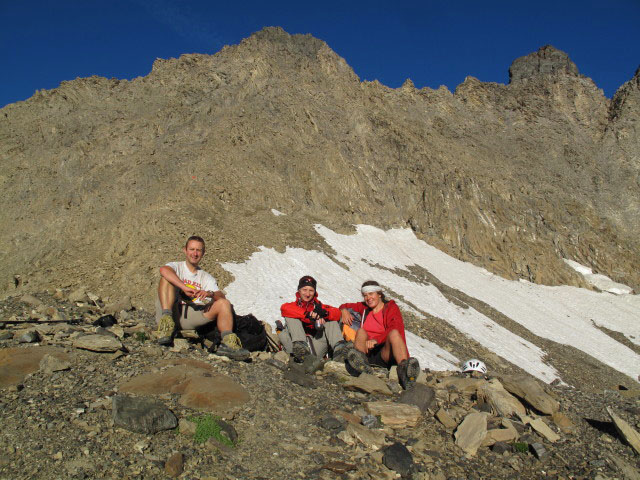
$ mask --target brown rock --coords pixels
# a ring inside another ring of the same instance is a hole
[[[183,471],[184,457],[182,453],[175,453],[171,455],[165,463],[165,473],[169,476],[175,478],[179,476]]]
[[[509,417],[515,414],[526,414],[526,409],[516,398],[506,391],[500,382],[496,379],[492,379],[486,384],[479,387],[478,392],[479,397],[491,405],[492,409],[496,415],[504,417]]]
[[[343,387],[348,390],[355,390],[367,393],[379,393],[385,395],[392,395],[391,391],[383,380],[374,375],[364,373],[356,377],[350,377],[344,382]]]
[[[455,431],[455,443],[466,453],[471,456],[476,454],[477,450],[481,445],[487,433],[487,418],[488,414],[483,412],[475,412],[467,415]]]
[[[350,445],[356,445],[358,442],[373,450],[378,450],[385,445],[385,435],[383,431],[379,430],[372,430],[362,425],[348,423],[346,429],[340,432],[337,436],[346,443]]]
[[[381,422],[385,425],[395,428],[413,427],[417,424],[421,417],[421,411],[417,406],[408,404],[380,401],[374,402],[366,402],[364,405],[366,410],[371,414],[376,416],[380,416]]]
[[[550,415],[559,410],[560,404],[542,389],[538,382],[531,377],[522,375],[523,376],[506,376],[501,378],[502,384],[506,390],[525,401],[537,410],[545,414]]]
[[[60,349],[54,347],[36,346],[38,347],[17,348],[19,347],[12,348],[0,349],[0,388],[20,384],[24,379],[25,375],[38,371],[40,367],[40,362],[45,355],[49,354],[63,361],[70,361],[70,357]]]
[[[444,408],[440,408],[436,413],[435,416],[446,428],[451,430],[456,428],[458,424]]]
[[[438,388],[452,389],[452,388],[460,392],[471,393],[476,392],[479,388],[487,383],[485,379],[480,379],[467,377],[463,377],[449,376],[451,377],[446,377],[438,384]]]
[[[555,412],[551,417],[553,421],[563,433],[567,434],[571,434],[575,432],[576,428],[572,421],[563,413],[559,412]]]
[[[76,348],[97,352],[108,353],[112,353],[122,349],[122,343],[116,338],[110,335],[91,334],[78,337],[74,340],[73,345]]]
[[[638,454],[640,454],[640,434],[614,412],[611,407],[607,407],[607,411],[612,420],[617,431],[634,450]]]
[[[159,395],[165,393],[176,393],[181,395],[179,403],[185,406],[218,413],[222,413],[235,406],[245,403],[249,398],[248,392],[240,385],[233,381],[228,377],[214,372],[208,364],[197,362],[190,362],[203,365],[208,368],[202,368],[185,365],[177,366],[169,368],[165,371],[140,375],[129,380],[120,386],[120,392],[129,393]]]

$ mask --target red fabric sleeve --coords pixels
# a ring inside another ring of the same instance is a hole
[[[322,304],[322,308],[323,308],[328,311],[328,313],[327,320],[332,321],[339,321],[341,318],[341,312],[338,308],[328,305]]]
[[[356,302],[358,303],[347,303],[340,305],[339,310],[346,309],[351,309],[361,314],[361,315],[365,312],[366,308],[365,304],[361,302]]]
[[[296,302],[290,302],[281,305],[281,315],[284,317],[294,318],[302,320],[306,319],[305,318],[305,311],[302,307],[298,306]]]

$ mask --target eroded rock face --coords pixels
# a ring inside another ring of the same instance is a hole
[[[550,45],[546,45],[535,52],[517,59],[513,62],[509,70],[510,81],[513,82],[541,75],[558,75],[562,74],[576,76],[579,74],[577,66],[573,63],[565,52],[558,50]]]
[[[381,227],[411,227],[419,237],[448,253],[508,278],[522,278],[536,283],[582,285],[580,278],[562,262],[562,257],[575,260],[634,288],[640,287],[640,219],[638,113],[637,76],[610,102],[590,79],[581,76],[566,54],[548,46],[513,63],[511,84],[483,83],[470,77],[452,93],[444,89],[417,89],[408,82],[395,91],[376,82],[360,82],[347,63],[320,40],[270,27],[213,55],[192,54],[155,62],[149,75],[129,81],[93,77],[71,81],[0,110],[0,138],[4,195],[0,199],[0,222],[13,227],[0,232],[0,262],[3,266],[0,288],[7,288],[16,273],[34,288],[52,286],[48,268],[56,272],[55,281],[102,292],[113,299],[131,295],[133,303],[152,307],[153,289],[149,271],[176,255],[176,232],[195,232],[215,242],[215,256],[206,256],[206,267],[226,286],[231,276],[212,262],[243,261],[260,246],[317,248],[319,238],[312,225],[318,222],[344,232],[361,222]],[[182,187],[167,191],[166,181]],[[274,217],[272,207],[288,215]],[[112,218],[119,218],[114,232]]]

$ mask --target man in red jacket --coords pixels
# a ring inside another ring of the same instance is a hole
[[[343,304],[339,307],[341,311],[341,318],[344,324],[351,326],[353,322],[353,317],[350,310],[361,315],[361,323],[355,337],[354,348],[348,353],[347,362],[357,373],[372,373],[370,362],[388,368],[397,363],[398,378],[403,388],[408,388],[414,384],[420,371],[419,363],[416,358],[410,357],[406,343],[404,324],[401,312],[394,301],[386,299],[382,288],[377,281],[366,281],[361,288],[363,302]]]
[[[344,361],[347,352],[346,343],[343,338],[339,322],[342,313],[337,308],[323,304],[317,300],[317,281],[312,277],[307,275],[302,277],[299,281],[296,297],[296,301],[283,304],[281,308],[281,313],[286,322],[286,327],[280,332],[279,337],[285,351],[293,355],[296,362],[302,362],[309,353],[306,340],[308,335],[311,341],[312,347],[317,357],[321,358],[331,350],[333,361]]]

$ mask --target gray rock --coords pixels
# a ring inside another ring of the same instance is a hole
[[[5,340],[9,340],[13,338],[13,333],[9,331],[2,331],[4,332],[0,332],[0,341]]]
[[[331,415],[323,417],[320,421],[320,426],[326,430],[335,431],[340,431],[344,429],[344,423],[346,423]]]
[[[537,442],[530,444],[530,447],[535,456],[540,460],[544,459],[548,454],[547,450],[546,449],[542,443]]]
[[[81,302],[85,303],[89,301],[89,298],[84,288],[80,287],[69,294],[68,298],[69,302],[74,303]]]
[[[174,414],[161,402],[143,397],[133,397],[122,395],[117,395],[113,397],[112,411],[113,419],[115,425],[133,432],[149,434],[153,434],[165,430],[176,428],[178,424],[178,420]]]
[[[502,442],[496,442],[491,448],[492,451],[497,454],[500,455],[504,454],[504,452],[510,452],[512,451],[512,447],[508,443]]]
[[[383,449],[383,462],[386,467],[397,472],[403,477],[409,476],[413,468],[413,458],[411,454],[405,446],[397,442],[388,446]]]
[[[360,391],[367,393],[378,393],[386,395],[393,395],[387,384],[383,380],[372,374],[362,373],[360,376],[348,378],[343,385],[344,389]]]
[[[132,310],[133,306],[132,305],[131,298],[127,296],[115,302],[112,302],[104,306],[103,310],[106,315],[114,315],[122,311],[127,311]]]
[[[578,69],[565,52],[558,50],[549,44],[540,48],[538,51],[522,57],[517,58],[512,64],[509,70],[510,81],[513,82],[537,76],[546,75],[557,75],[561,74],[575,76],[579,75]]]
[[[368,414],[362,416],[362,424],[368,428],[378,428],[381,426],[379,421],[377,417],[374,415]]]
[[[76,348],[97,352],[107,352],[112,353],[119,350],[123,347],[122,343],[114,336],[110,332],[106,335],[96,334],[87,335],[76,338],[72,345]]]
[[[314,378],[296,369],[290,369],[283,374],[284,378],[298,385],[308,388],[317,388],[317,383]]]
[[[402,392],[398,398],[398,402],[417,406],[423,414],[434,404],[435,398],[435,391],[432,387],[422,384],[415,384],[413,387]]]
[[[39,341],[40,339],[40,335],[35,331],[31,331],[22,335],[18,340],[19,343],[35,343]]]
[[[324,360],[314,355],[309,355],[305,357],[302,365],[305,373],[312,374],[323,369],[324,364]]]

